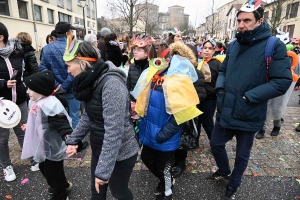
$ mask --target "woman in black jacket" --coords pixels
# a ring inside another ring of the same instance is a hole
[[[19,32],[16,37],[20,39],[24,54],[25,71],[23,72],[23,76],[24,80],[24,82],[26,78],[32,74],[38,72],[38,65],[37,60],[35,54],[35,49],[31,46],[32,44],[32,39],[30,35],[26,32]]]
[[[114,65],[118,67],[121,66],[122,60],[122,52],[118,43],[117,42],[117,37],[116,33],[111,33],[107,35],[106,35],[104,39],[105,41],[105,55],[106,61],[111,61]]]

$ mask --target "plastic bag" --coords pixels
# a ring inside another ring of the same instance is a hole
[[[196,147],[198,135],[197,125],[198,121],[197,118],[195,118],[193,119],[188,121],[184,127],[182,131],[182,133],[180,143],[180,149],[187,149],[187,150],[191,149],[195,149]]]

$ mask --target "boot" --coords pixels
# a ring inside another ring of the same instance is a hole
[[[280,127],[277,127],[275,125],[271,133],[269,134],[272,136],[278,136],[278,135],[280,132]]]
[[[172,175],[174,178],[178,178],[185,170],[186,169],[186,165],[184,164],[182,165],[180,164],[176,166],[174,170],[172,170]]]
[[[258,131],[255,137],[256,139],[260,139],[264,138],[265,130],[261,130],[259,131]]]

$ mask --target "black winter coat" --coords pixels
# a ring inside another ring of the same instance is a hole
[[[14,70],[18,70],[18,72],[15,78],[16,82],[17,80],[16,87],[16,93],[17,95],[16,104],[20,104],[26,101],[26,88],[22,80],[21,81],[22,75],[23,62],[24,56],[24,52],[20,49],[18,49],[15,45],[15,50],[11,53],[9,57],[8,57],[10,62],[14,69]],[[3,97],[8,100],[12,100],[12,94],[13,96],[12,90],[11,88],[7,88],[7,81],[10,80],[10,76],[7,65],[4,59],[0,56],[0,96]]]
[[[111,61],[116,67],[120,67],[121,66],[122,58],[122,53],[120,47],[116,45],[107,44],[105,47],[105,57],[106,61]]]
[[[23,74],[23,78],[25,79],[32,74],[37,73],[39,69],[36,57],[34,51],[35,53],[35,49],[30,45],[26,45],[22,44],[23,49],[24,53],[24,56],[25,70]]]
[[[128,91],[130,92],[133,91],[134,87],[135,87],[138,80],[142,72],[149,67],[149,62],[147,61],[140,66],[135,63],[131,64],[129,68],[127,79],[127,83],[126,83]],[[135,102],[137,100],[131,95],[130,94],[130,99]]]

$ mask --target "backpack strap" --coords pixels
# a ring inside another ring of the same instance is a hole
[[[236,39],[232,40],[229,44],[229,46],[227,52],[228,56],[230,56],[230,51],[233,47],[233,46],[237,40],[238,39]]]
[[[272,36],[268,39],[267,44],[265,49],[265,53],[266,69],[266,79],[268,83],[269,81],[268,70],[270,63],[271,63],[274,52],[274,49],[277,42],[278,38],[274,36]]]

